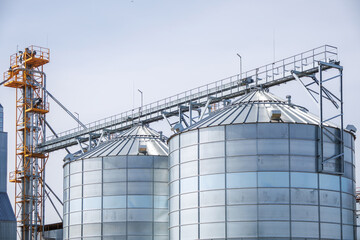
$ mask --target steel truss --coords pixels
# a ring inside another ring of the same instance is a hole
[[[16,88],[16,148],[15,171],[10,173],[10,182],[15,182],[15,212],[19,228],[18,235],[19,239],[43,239],[41,234],[44,221],[45,167],[48,158],[48,154],[42,152],[37,148],[38,144],[43,142],[46,136],[45,123],[40,119],[45,119],[45,115],[49,112],[49,106],[46,100],[46,95],[44,89],[46,85],[43,72],[43,65],[49,62],[49,49],[33,46],[29,46],[24,52],[20,51],[10,57],[10,69],[4,73],[4,86],[9,87]]]
[[[299,71],[298,77],[308,76],[319,72],[318,61],[330,64],[332,60],[337,60],[337,48],[329,45],[319,47],[246,72],[239,74],[205,85],[141,107],[85,125],[81,125],[82,129],[76,128],[48,137],[44,143],[39,146],[43,152],[50,152],[76,145],[80,145],[82,150],[89,149],[97,145],[104,129],[110,134],[123,131],[130,128],[135,124],[140,122],[145,124],[165,119],[170,125],[173,131],[180,131],[184,128],[191,125],[195,122],[200,120],[221,104],[225,105],[229,103],[230,99],[246,94],[253,88],[267,88],[291,81],[295,79],[291,71]],[[322,70],[330,69],[333,65],[323,65]],[[177,117],[176,121],[171,124],[170,117]]]
[[[299,77],[301,73],[296,71],[292,71],[293,76],[300,84],[309,96],[315,103],[318,107],[320,120],[319,123],[319,131],[318,135],[319,140],[318,153],[318,171],[323,172],[340,174],[344,174],[344,137],[343,114],[344,116],[343,107],[343,68],[340,63],[334,61],[328,62],[318,61],[318,77],[314,74]],[[333,156],[324,156],[324,145],[326,144],[326,140],[335,143],[338,148]],[[340,131],[338,132],[334,132],[333,128],[329,128],[328,122],[338,120]],[[326,164],[330,163],[338,164],[339,167],[336,172],[330,172],[326,170]],[[333,107],[332,109],[324,106],[324,100],[330,102]],[[327,72],[328,76],[326,78],[324,73]]]

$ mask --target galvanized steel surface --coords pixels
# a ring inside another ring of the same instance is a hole
[[[8,178],[7,167],[7,145],[8,147],[7,140],[7,133],[3,132],[0,132],[0,192],[2,192],[6,193],[7,191],[7,182]]]
[[[170,199],[169,197],[170,240],[201,239],[309,239],[354,239],[356,226],[354,219],[355,201],[355,147],[353,135],[345,131],[345,166],[343,175],[338,174],[340,163],[338,159],[332,159],[325,163],[324,168],[328,173],[319,173],[317,166],[318,142],[318,119],[302,110],[301,107],[292,106],[268,93],[261,91],[250,94],[236,104],[219,111],[183,132],[171,137],[169,141]],[[324,155],[329,158],[339,151],[339,143],[334,143],[335,137],[330,135],[324,139]],[[267,106],[280,110],[282,114],[281,121],[271,121],[267,110]],[[338,137],[340,130],[329,125],[327,129]]]
[[[354,187],[354,143],[352,135],[346,133],[345,175],[317,173],[316,161],[317,127],[312,125],[280,123],[258,123],[221,126],[198,129],[183,133],[170,139],[170,239],[209,239],[272,238],[280,239],[301,238],[352,239],[354,234]],[[338,147],[327,139],[325,155],[330,156]],[[330,172],[337,172],[339,162],[333,161],[326,164],[325,169]]]
[[[165,142],[165,138],[159,133],[150,128],[143,126],[136,126],[119,134],[115,139],[105,142],[101,144],[96,148],[90,151],[79,157],[80,158],[84,158],[105,157],[112,156],[139,155],[139,147],[142,143],[147,146],[147,154],[155,156],[167,156],[168,152],[168,148]]]
[[[15,217],[10,201],[6,192],[0,192],[0,225],[2,221],[16,221]],[[14,230],[15,233],[16,231],[16,229],[12,229]],[[16,223],[15,224],[16,226]]]
[[[0,240],[16,240],[16,224],[17,224],[15,220],[13,221],[0,221]]]
[[[108,239],[151,239],[168,240],[168,168],[167,145],[160,138],[160,134],[144,126],[138,126],[123,134],[119,137],[102,145],[73,161],[65,163],[64,168],[64,239],[84,238],[89,237]],[[139,147],[146,145],[147,153],[139,153]]]
[[[217,111],[212,113],[212,115],[205,119],[191,126],[188,130],[205,127],[209,127],[213,126],[235,124],[251,123],[264,122],[262,123],[273,122],[310,124],[319,125],[319,118],[311,113],[305,108],[288,102],[270,93],[263,90],[258,90],[250,93],[239,99],[233,104]],[[271,110],[276,110],[280,112],[281,116],[279,120],[271,120]],[[329,123],[324,126],[329,126],[336,127],[335,125]]]
[[[0,240],[16,240],[16,219],[9,198],[7,194],[7,181],[8,177],[7,170],[7,133],[3,132],[2,125],[3,122],[2,107],[0,103]]]

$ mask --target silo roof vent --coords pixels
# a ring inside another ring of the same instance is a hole
[[[276,109],[271,109],[270,112],[270,119],[273,120],[277,120],[277,121],[281,120],[281,111]]]
[[[146,155],[147,153],[147,146],[145,142],[140,142],[139,145],[139,153]]]

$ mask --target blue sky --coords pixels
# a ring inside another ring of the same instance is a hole
[[[273,45],[275,41],[275,59],[277,60],[326,44],[337,46],[339,50],[339,59],[344,67],[345,124],[353,124],[360,128],[360,116],[356,103],[360,83],[357,72],[360,65],[360,2],[355,0],[340,1],[330,0],[259,1],[227,0],[167,1],[163,0],[81,1],[25,1],[1,0],[0,5],[0,67],[4,72],[8,69],[10,55],[32,44],[51,48],[51,62],[44,68],[48,77],[48,89],[66,106],[72,111],[80,113],[80,119],[86,123],[138,107],[140,103],[140,96],[136,91],[139,87],[144,93],[144,102],[148,103],[238,73],[238,61],[237,52],[243,56],[243,67],[244,71],[273,62]],[[14,170],[15,91],[11,89],[0,87],[0,101],[5,110],[5,128],[9,133],[9,169]],[[269,90],[284,98],[289,94],[293,95],[293,101],[306,107],[316,113],[316,108],[312,102],[294,82]],[[51,111],[48,115],[48,120],[59,133],[78,125],[51,101]],[[48,181],[61,196],[62,168],[62,158],[66,152],[60,151],[51,155],[48,167],[54,177]],[[156,128],[169,132],[165,125],[153,124]],[[9,194],[13,200],[13,185],[9,185]],[[48,217],[48,221],[57,221],[55,214]]]

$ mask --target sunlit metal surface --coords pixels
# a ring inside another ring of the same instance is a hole
[[[101,144],[96,148],[73,160],[64,162],[64,239],[84,238],[89,237],[108,239],[155,239],[168,240],[168,150],[163,135],[145,126],[135,126],[114,139]]]
[[[198,128],[232,124],[237,124],[261,122],[266,123],[272,122],[291,123],[312,124],[319,125],[319,118],[309,112],[306,108],[290,103],[278,97],[267,91],[259,90],[250,93],[239,99],[238,102],[221,109],[211,115],[207,118],[193,125],[189,130]],[[271,119],[272,110],[278,111],[281,116],[277,119]],[[327,121],[326,126],[336,127],[336,126]]]
[[[279,239],[354,239],[356,227],[355,218],[355,180],[354,135],[348,132],[344,134],[345,155],[344,160],[344,172],[340,173],[341,165],[341,158],[334,158],[324,163],[322,172],[318,172],[318,148],[319,120],[301,107],[289,104],[266,92],[259,91],[251,93],[235,104],[217,112],[183,132],[173,136],[169,140],[170,199],[169,199],[170,239],[240,239],[244,238]],[[335,125],[326,125],[329,132],[324,140],[324,157],[335,156],[341,149],[336,139],[341,133]],[[280,120],[273,121],[266,108],[273,108],[281,111]]]

